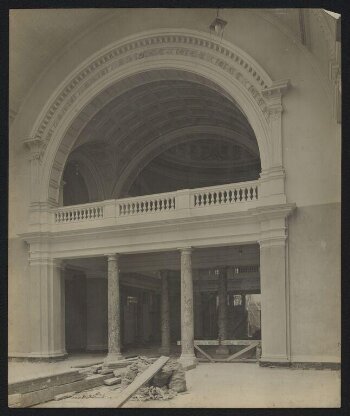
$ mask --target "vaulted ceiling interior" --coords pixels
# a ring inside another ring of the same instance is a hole
[[[68,160],[64,174],[64,204],[70,204],[88,202],[93,200],[149,194],[257,179],[260,172],[260,161],[258,145],[255,135],[246,117],[233,100],[223,94],[220,89],[201,79],[178,71],[164,71],[153,74],[138,74],[114,88],[114,96],[111,88],[103,94],[109,93],[109,100],[101,109],[88,117],[76,140],[75,147]],[[92,189],[89,196],[83,191],[84,187],[79,185],[81,178],[85,179],[87,189],[98,186],[103,188],[103,195],[92,195]],[[126,182],[119,186],[120,179],[125,169],[130,169]],[[90,174],[86,172],[90,165]]]

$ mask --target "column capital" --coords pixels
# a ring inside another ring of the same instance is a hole
[[[23,143],[28,150],[29,148],[30,154],[30,159],[33,160],[41,160],[44,150],[44,143],[42,139],[35,137],[33,138],[28,138],[24,140],[23,139]]]
[[[180,254],[189,254],[193,251],[193,247],[189,246],[187,247],[181,247],[177,249],[182,253]]]
[[[107,261],[109,262],[110,261],[117,261],[119,257],[119,254],[117,253],[108,253],[104,255],[107,257]]]
[[[285,236],[278,236],[262,238],[263,239],[258,240],[258,242],[260,246],[260,248],[266,248],[280,246],[284,246],[286,245],[287,235],[283,235]]]

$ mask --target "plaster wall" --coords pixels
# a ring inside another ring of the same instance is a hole
[[[288,202],[295,202],[298,208],[289,221],[289,249],[291,345],[292,356],[304,361],[339,360],[340,316],[340,158],[340,129],[333,120],[329,87],[320,74],[310,53],[255,11],[241,10],[225,10],[222,17],[229,22],[225,31],[225,39],[232,42],[254,58],[269,74],[274,80],[290,79],[291,87],[283,99],[284,112],[282,120],[283,136],[283,161],[286,172],[286,193]],[[10,321],[9,352],[28,352],[28,321],[27,274],[27,246],[17,238],[17,234],[26,230],[28,212],[30,181],[30,167],[26,152],[20,141],[29,136],[35,120],[50,96],[63,80],[82,62],[107,45],[132,34],[153,29],[155,20],[159,23],[159,28],[184,28],[208,32],[208,26],[214,17],[213,10],[133,10],[122,9],[111,12],[111,17],[60,52],[54,61],[40,76],[25,100],[10,130],[9,252],[9,315]]]
[[[340,292],[341,288],[340,273],[340,203],[299,207],[290,220],[289,235],[290,306],[291,316],[291,350],[293,361],[317,361],[340,362],[340,339],[341,327]]]

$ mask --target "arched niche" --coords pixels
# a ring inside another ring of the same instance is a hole
[[[159,70],[176,70],[206,80],[211,87],[220,90],[234,101],[246,116],[255,134],[259,148],[262,171],[261,177],[266,181],[271,174],[280,179],[283,175],[281,124],[282,109],[281,100],[283,91],[287,88],[288,81],[274,82],[260,66],[248,55],[230,43],[211,38],[208,34],[191,31],[170,29],[144,33],[128,38],[109,46],[80,66],[53,95],[38,118],[32,131],[31,138],[27,143],[41,158],[39,181],[32,181],[38,189],[33,194],[42,202],[57,205],[59,189],[64,166],[83,122],[77,123],[71,128],[81,111],[104,92],[131,76]],[[284,194],[284,184],[279,192]],[[91,115],[95,111],[91,108]]]

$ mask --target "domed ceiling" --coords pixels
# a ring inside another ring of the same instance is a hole
[[[87,110],[78,116],[87,119],[78,136],[71,158],[75,158],[79,153],[94,166],[94,172],[98,172],[103,183],[105,199],[148,193],[155,193],[190,187],[206,186],[257,178],[260,171],[259,151],[255,135],[247,119],[235,102],[216,86],[201,77],[179,71],[163,70],[133,76],[116,85],[111,89],[104,92],[106,104],[101,106],[101,97],[97,97]],[[69,187],[69,177],[64,179]],[[124,175],[127,179],[120,183]],[[141,182],[147,186],[140,186]]]

